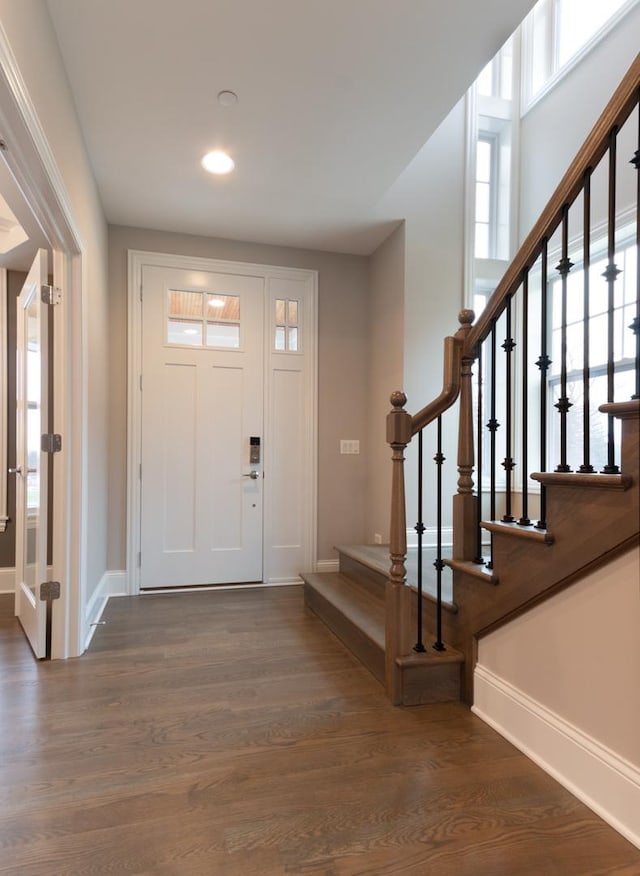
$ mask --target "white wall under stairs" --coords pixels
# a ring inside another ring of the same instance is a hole
[[[474,682],[474,712],[512,742],[640,849],[640,548],[635,547],[517,619],[480,640]]]

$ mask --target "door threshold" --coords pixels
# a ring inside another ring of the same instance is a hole
[[[231,584],[211,585],[180,586],[168,588],[148,588],[140,589],[140,595],[149,595],[211,591],[245,589],[261,589],[277,587],[282,587],[299,586],[303,583],[302,578],[294,581],[278,582],[252,582]]]

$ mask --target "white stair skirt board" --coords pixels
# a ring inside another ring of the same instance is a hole
[[[10,567],[6,568],[0,568],[0,594],[13,593],[15,592],[15,568]]]
[[[113,596],[124,596],[128,595],[126,572],[122,571],[107,571],[103,575],[99,584],[86,605],[85,614],[84,647],[85,652],[89,646],[96,628],[100,621],[109,598]]]
[[[477,664],[475,671],[473,712],[508,740],[628,840],[640,849],[640,768],[630,763],[588,735],[482,666]]]

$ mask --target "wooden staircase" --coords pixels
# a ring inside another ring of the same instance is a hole
[[[320,616],[384,685],[393,703],[406,704],[462,699],[471,703],[478,639],[637,544],[640,537],[640,289],[636,275],[637,300],[621,307],[619,276],[625,274],[616,263],[616,194],[620,196],[616,144],[628,121],[635,141],[640,100],[640,59],[638,55],[478,318],[469,310],[461,310],[457,334],[444,339],[444,368],[441,394],[415,413],[405,410],[407,399],[402,391],[392,392],[386,439],[391,449],[391,506],[388,556],[373,562],[371,546],[356,551],[340,548],[340,571],[334,575],[304,575],[307,605]],[[418,599],[407,544],[407,516],[405,496],[405,451],[414,438],[417,445],[415,481],[418,498],[417,541],[421,546],[427,520],[435,529],[441,547],[443,514],[452,523],[453,541],[448,558],[439,546],[436,567],[450,566],[452,582],[434,617],[432,590]],[[456,404],[457,408],[457,489],[450,512],[442,495],[442,464],[456,446],[456,437],[443,436],[443,414]],[[605,240],[600,212],[606,203],[606,288],[598,293],[590,251],[595,227]],[[637,245],[640,239],[640,140],[636,153],[625,160],[636,168],[638,185],[624,187],[625,197],[635,203]],[[425,489],[423,440],[426,436],[436,450],[426,513],[422,500]],[[606,454],[605,474],[594,473],[593,447]],[[597,323],[592,290],[608,308]],[[630,334],[624,344],[616,334],[621,315]],[[522,478],[534,457],[545,471]],[[529,517],[529,501],[541,504],[538,524]],[[623,375],[632,376],[633,390],[615,388]],[[582,435],[581,448],[569,447],[568,434]],[[582,310],[568,311],[569,292],[575,305],[579,293]],[[554,416],[558,442],[552,446],[549,425]],[[615,442],[614,420],[621,424],[621,448]],[[539,496],[531,489],[530,478],[540,482]],[[595,382],[605,376],[606,386],[595,392]],[[609,399],[595,410],[595,397]],[[484,539],[491,539],[487,565]],[[627,276],[625,289],[633,288],[633,276]],[[606,173],[594,175],[601,161]]]
[[[640,399],[609,406],[622,423],[621,475],[558,473],[533,475],[548,488],[548,528],[544,530],[507,523],[486,521],[483,526],[493,534],[493,569],[468,561],[444,559],[453,576],[453,594],[448,591],[443,613],[443,635],[447,648],[443,653],[432,649],[434,596],[427,591],[423,596],[426,653],[415,653],[416,592],[412,582],[415,551],[407,556],[408,583],[405,589],[404,643],[399,650],[396,642],[389,642],[386,618],[392,593],[389,581],[389,546],[339,546],[339,572],[303,574],[305,602],[384,686],[396,704],[409,705],[462,699],[470,703],[473,698],[473,677],[478,639],[563,589],[637,542],[640,537]],[[396,690],[389,690],[389,662]],[[429,568],[429,552],[425,554],[425,568]],[[390,656],[387,647],[395,649]]]

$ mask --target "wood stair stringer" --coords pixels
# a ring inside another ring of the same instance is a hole
[[[454,598],[458,611],[456,615],[443,614],[443,636],[465,655],[463,699],[472,702],[472,685],[478,638],[507,622],[579,579],[640,539],[640,400],[611,407],[622,412],[622,475],[587,475],[568,473],[545,475],[547,491],[547,522],[552,542],[533,535],[528,526],[521,534],[515,524],[489,524],[493,534],[493,572],[499,583],[487,588],[468,564],[450,563],[454,571]]]

